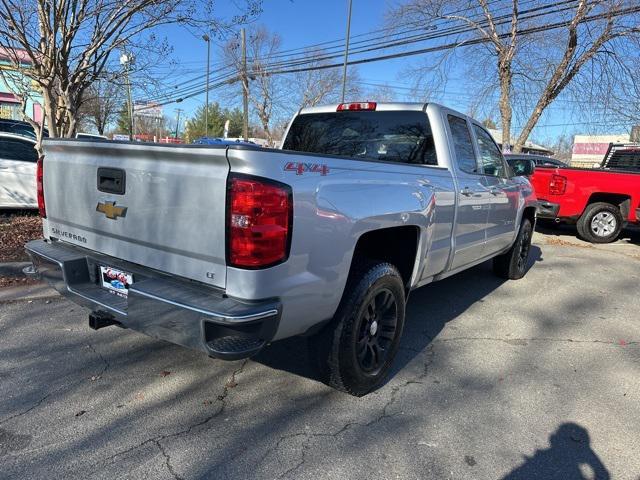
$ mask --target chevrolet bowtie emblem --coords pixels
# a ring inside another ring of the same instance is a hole
[[[126,217],[127,207],[117,206],[114,204],[117,202],[100,202],[97,204],[96,211],[99,212],[104,213],[107,218],[112,219],[117,219],[117,217]]]

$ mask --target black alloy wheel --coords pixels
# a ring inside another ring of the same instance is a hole
[[[359,324],[356,348],[356,352],[359,365],[364,373],[375,375],[385,363],[392,343],[395,337],[398,320],[398,310],[395,298],[390,289],[383,289],[373,297],[362,313]]]

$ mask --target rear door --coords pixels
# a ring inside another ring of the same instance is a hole
[[[224,147],[158,145],[103,141],[61,140],[46,140],[44,144],[44,190],[47,214],[46,228],[50,237],[147,267],[224,288],[226,282],[225,229],[226,184],[229,168]]]
[[[510,178],[510,171],[497,145],[489,133],[477,124],[473,124],[473,129],[483,175],[481,180],[489,190],[489,200],[490,206],[486,234],[486,254],[493,254],[505,249],[512,243],[515,234],[517,213],[519,206],[520,193],[518,184]]]
[[[0,208],[37,208],[36,187],[36,172],[37,152],[34,147],[34,141],[12,136],[0,136]]]
[[[455,239],[455,249],[451,269],[461,267],[481,258],[485,255],[485,233],[487,225],[489,209],[489,189],[483,181],[481,170],[475,151],[469,124],[466,119],[453,114],[447,114],[447,121],[451,140],[452,139],[458,188],[457,192],[458,202],[457,218],[454,231]]]

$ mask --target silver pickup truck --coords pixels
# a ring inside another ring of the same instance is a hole
[[[254,355],[270,342],[298,335],[308,335],[313,355],[327,384],[355,395],[364,395],[382,383],[398,348],[405,317],[405,305],[410,291],[492,258],[497,275],[516,280],[525,274],[536,213],[535,195],[526,177],[513,175],[492,137],[477,121],[438,105],[363,102],[303,109],[293,118],[280,150],[245,146],[166,145],[51,139],[44,141],[44,157],[38,164],[38,198],[46,239],[27,243],[33,266],[27,272],[50,282],[61,293],[90,309],[89,322],[92,328],[119,325],[224,359],[239,359]],[[519,170],[531,174],[529,163]]]

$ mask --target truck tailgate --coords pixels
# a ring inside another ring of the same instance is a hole
[[[224,288],[226,280],[225,249],[225,219],[226,185],[229,168],[225,148],[206,146],[178,146],[67,140],[46,140],[44,144],[44,189],[47,217],[44,223],[45,237],[50,237],[127,261],[176,275]]]

